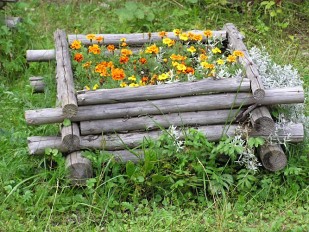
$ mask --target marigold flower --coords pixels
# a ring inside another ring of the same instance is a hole
[[[236,56],[237,57],[244,57],[244,52],[243,52],[239,50],[235,50],[232,55]]]
[[[127,83],[123,82],[121,82],[120,84],[120,88],[121,86],[123,88],[128,86]]]
[[[146,76],[142,77],[142,80],[140,80],[144,83],[148,82],[149,78]]]
[[[207,38],[212,37],[213,33],[211,30],[206,30],[203,32],[204,34]]]
[[[131,83],[130,82],[129,87],[138,87],[140,85],[136,83]]]
[[[175,41],[169,38],[165,38],[162,40],[163,44],[169,45],[167,46],[170,47],[174,45],[175,43]]]
[[[185,72],[187,68],[186,65],[182,64],[178,64],[176,67],[178,71]]]
[[[104,37],[102,36],[96,36],[95,39],[98,43],[101,43],[104,39]]]
[[[161,60],[163,60],[163,62],[167,63],[168,61],[169,60],[165,58]]]
[[[230,55],[227,57],[227,61],[231,63],[236,62],[237,57],[233,55]]]
[[[186,67],[185,73],[186,72],[188,74],[192,74],[193,75],[195,71],[194,70],[192,67]]]
[[[169,78],[169,73],[167,72],[168,73],[163,73],[156,78],[160,81],[163,81]]]
[[[195,53],[196,52],[196,48],[193,46],[191,46],[191,47],[186,50],[190,52],[192,53]]]
[[[202,41],[202,37],[203,38],[201,34],[195,34],[193,38],[194,41]]]
[[[176,36],[179,36],[180,35],[182,31],[179,29],[174,29],[173,32]]]
[[[124,64],[128,62],[129,61],[129,57],[125,56],[122,56],[119,58],[119,62],[122,64]]]
[[[123,69],[116,68],[112,70],[112,79],[115,80],[123,80],[125,78],[125,74]]]
[[[187,33],[181,33],[179,36],[179,38],[180,40],[187,41],[189,38]]]
[[[139,62],[142,64],[146,64],[147,63],[147,59],[142,57],[142,58],[139,59]]]
[[[193,39],[195,35],[193,32],[188,32],[187,35],[190,40],[194,40]]]
[[[90,45],[88,49],[89,53],[98,54],[100,54],[101,50],[99,46],[100,45],[95,44],[91,46]]]
[[[174,67],[180,64],[176,61],[172,61],[172,66]]]
[[[83,68],[88,69],[91,65],[91,63],[93,62],[89,61],[83,64]]]
[[[129,77],[128,76],[128,80],[132,81],[136,81],[136,77],[133,75]]]
[[[154,45],[152,45],[146,48],[145,53],[152,54],[157,54],[159,51],[159,49],[156,45],[155,43]]]
[[[74,40],[71,45],[71,47],[70,45],[71,49],[77,50],[81,48],[81,41],[77,40]]]
[[[214,54],[221,53],[221,50],[217,47],[216,47],[212,49],[212,51]]]
[[[90,89],[90,87],[88,86],[86,86],[83,88],[89,91]]]
[[[199,61],[204,61],[208,59],[208,56],[204,55],[206,54],[201,54],[199,58],[201,60]]]
[[[97,65],[96,64],[95,71],[96,73],[100,73],[100,76],[106,76],[104,77],[108,76],[108,72],[107,67],[103,62],[101,63]]]
[[[122,38],[121,37],[120,42],[126,42],[126,38]]]
[[[179,55],[173,54],[170,56],[171,61],[172,60],[183,61],[187,59],[187,57]]]
[[[211,64],[207,62],[201,62],[201,66],[206,69],[214,69],[215,67],[215,65],[213,64]]]
[[[81,62],[83,59],[83,55],[80,53],[78,53],[74,55],[74,60],[78,62]]]
[[[96,83],[93,87],[93,90],[97,90],[100,86],[97,84]]]
[[[163,31],[162,31],[158,33],[161,38],[166,37],[167,36],[167,32]]]
[[[115,50],[115,46],[111,44],[107,46],[107,50],[110,52],[113,52]]]
[[[94,34],[88,34],[87,33],[86,38],[91,41],[94,39],[95,39],[96,35]]]
[[[222,65],[226,62],[222,59],[218,59],[216,62],[217,64]]]
[[[129,56],[133,54],[133,52],[131,50],[127,49],[121,49],[121,52],[122,56]]]
[[[127,47],[127,43],[126,42],[122,42],[120,46],[123,47]]]

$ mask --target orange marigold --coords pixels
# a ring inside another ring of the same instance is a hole
[[[89,53],[98,54],[100,54],[101,50],[99,46],[100,45],[95,44],[91,46],[90,45],[88,49]]]
[[[111,44],[107,46],[107,50],[110,52],[113,52],[115,50],[115,46]]]
[[[104,39],[104,37],[102,36],[96,36],[95,39],[98,43],[101,43]]]
[[[244,52],[243,52],[239,50],[235,50],[233,53],[234,56],[239,57],[244,57]]]
[[[166,37],[167,37],[167,32],[163,31],[162,31],[158,33],[161,38]]]
[[[193,38],[194,41],[202,41],[202,35],[200,34],[195,34]]]
[[[211,30],[206,30],[203,32],[206,37],[212,37],[213,33]]]
[[[124,56],[129,56],[133,54],[133,52],[131,50],[127,49],[121,49],[121,55]]]
[[[128,62],[129,61],[129,57],[125,56],[122,56],[119,58],[119,62],[122,64],[124,64]]]
[[[83,59],[83,55],[80,53],[78,53],[74,55],[74,60],[78,62],[81,62]]]
[[[194,69],[191,67],[186,67],[185,73],[186,72],[188,74],[192,74],[193,76],[194,72]]]
[[[127,43],[126,42],[122,42],[120,46],[123,47],[127,47]]]
[[[83,68],[88,69],[91,65],[91,61],[89,61],[83,64]]]
[[[156,45],[155,43],[154,45],[152,45],[146,48],[145,53],[152,54],[157,54],[159,51],[159,49]]]
[[[183,61],[187,59],[187,57],[180,55],[172,54],[170,57],[171,60]]]
[[[148,82],[149,78],[147,76],[143,76],[145,77],[142,77],[142,82],[144,83]]]
[[[115,80],[123,80],[125,78],[125,74],[123,69],[116,68],[112,70],[112,79]]]
[[[70,45],[71,49],[77,50],[81,48],[81,41],[77,40],[74,40],[71,45],[71,47]]]
[[[139,59],[139,62],[142,64],[146,64],[147,63],[147,59],[142,57],[142,58]]]
[[[231,63],[236,62],[237,57],[233,55],[229,55],[226,60]]]

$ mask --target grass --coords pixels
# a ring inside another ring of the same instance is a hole
[[[258,2],[254,5],[225,5],[217,1],[172,0],[168,1],[136,1],[135,7],[140,10],[124,14],[126,8],[125,1],[61,1],[26,0],[7,6],[2,14],[23,17],[24,23],[18,31],[5,32],[1,26],[1,61],[5,67],[0,69],[0,105],[1,109],[0,144],[1,151],[0,168],[0,228],[4,231],[168,231],[266,231],[308,231],[309,220],[307,214],[308,208],[308,159],[309,147],[307,142],[289,147],[289,164],[285,169],[277,173],[271,173],[261,169],[255,176],[256,180],[249,189],[239,190],[235,182],[223,196],[209,194],[202,201],[184,200],[178,195],[164,195],[149,197],[143,194],[142,184],[131,180],[123,183],[126,168],[122,165],[112,165],[106,160],[100,162],[96,170],[97,178],[93,178],[85,188],[72,188],[66,180],[63,160],[56,158],[52,163],[49,157],[32,157],[28,155],[26,137],[36,135],[56,135],[59,130],[57,125],[34,127],[27,126],[24,119],[24,111],[28,109],[53,107],[55,103],[54,62],[39,64],[26,64],[24,56],[27,49],[49,49],[53,47],[53,32],[58,28],[65,29],[67,33],[122,33],[170,30],[175,28],[192,29],[220,29],[226,22],[232,22],[245,34],[248,47],[255,45],[259,47],[265,46],[276,62],[280,64],[292,63],[303,79],[305,88],[309,86],[308,47],[309,30],[305,26],[309,22],[308,0],[298,5],[290,1],[283,1],[282,7],[272,6],[268,9]],[[46,93],[37,95],[32,93],[27,80],[31,75],[43,75],[48,83]],[[271,11],[280,9],[284,12],[271,17]],[[122,200],[125,192],[131,197]],[[306,107],[308,115],[309,108],[307,102]]]

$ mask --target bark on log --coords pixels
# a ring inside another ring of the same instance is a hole
[[[57,29],[54,34],[54,38],[56,47],[56,55],[57,69],[56,67],[57,75],[56,74],[57,82],[57,90],[58,100],[61,102],[63,115],[67,118],[70,118],[76,115],[78,110],[77,101],[75,94],[75,90],[71,63],[71,59],[68,48],[68,44],[66,40],[66,35],[64,31]]]
[[[254,129],[259,132],[265,134],[271,134],[273,130],[274,132],[275,127],[275,123],[273,120],[267,107],[263,106],[255,109],[251,112],[251,118],[250,116],[251,123]]]
[[[273,144],[269,145],[264,145],[259,148],[258,151],[261,161],[264,167],[269,170],[274,172],[283,169],[287,164],[287,158],[285,154],[280,145],[276,144]]]
[[[122,38],[126,38],[126,42],[128,45],[135,46],[140,46],[146,43],[151,43],[161,41],[162,39],[159,35],[159,33],[155,32],[157,33],[144,33],[122,34],[98,34],[95,36],[103,36],[104,38],[103,44],[108,44],[119,45],[121,37]],[[70,44],[75,40],[78,40],[82,42],[82,44],[86,45],[90,45],[94,43],[98,43],[95,40],[91,41],[86,38],[86,35],[79,34],[75,35],[68,35],[68,40]],[[226,31],[213,31],[213,37],[225,39],[226,37]],[[167,37],[175,40],[179,40],[179,38],[172,32],[167,32]],[[190,31],[194,33],[203,35],[203,31],[193,30],[192,31]],[[207,40],[205,36],[203,36],[203,40],[201,41],[203,41]]]
[[[80,134],[79,127],[77,123],[71,123],[71,125],[62,127],[61,131],[62,141],[63,146],[67,148],[69,150],[78,150],[80,146]]]
[[[163,133],[160,131],[150,131],[152,132],[136,133],[101,135],[96,135],[82,136],[80,149],[103,149],[108,151],[115,150],[122,150],[128,148],[133,148],[138,146],[146,139],[156,139]],[[44,137],[37,136],[28,138],[29,153],[32,155],[39,155],[44,154],[45,148],[53,148],[57,149],[61,152],[66,153],[67,149],[62,146],[61,137]],[[216,141],[220,140],[221,136],[224,135],[232,136],[242,131],[246,134],[248,129],[234,124],[228,127],[223,125],[203,126],[197,128],[201,133],[205,134],[209,141]],[[304,138],[303,124],[292,124],[273,133],[270,138],[276,141],[283,142],[288,138],[290,142],[301,142]],[[256,137],[261,137],[268,138],[269,136],[265,136],[256,132],[255,133],[251,133],[249,128],[249,136]],[[183,138],[184,134],[181,130],[180,137]]]
[[[146,115],[151,115],[184,112],[214,110],[235,108],[242,107],[254,104],[263,105],[288,104],[295,103],[304,103],[304,92],[302,87],[288,87],[286,88],[266,90],[265,97],[261,100],[258,101],[254,99],[251,93],[235,93],[219,94],[195,96],[148,101],[139,102],[137,103],[133,102],[99,105],[80,106],[77,115],[71,118],[72,122],[82,121],[103,119],[127,117]],[[61,109],[57,108],[53,108],[51,109],[29,110],[25,113],[26,122],[30,125],[37,125],[62,122],[66,118],[62,113]]]
[[[146,116],[130,118],[126,119],[121,118],[89,121],[84,121],[80,122],[81,135],[90,135],[106,133],[111,132],[132,131],[141,130],[151,130],[161,128],[167,128],[171,125],[178,126],[192,126],[209,125],[229,123],[235,120],[236,115],[239,113],[239,110],[219,110],[215,111],[205,111],[193,112],[175,113],[163,115]]]
[[[5,25],[10,28],[14,28],[17,27],[18,24],[22,22],[22,18],[20,17],[7,17],[5,20]]]
[[[206,79],[195,82],[177,83],[168,84],[164,85],[150,86],[144,86],[137,88],[109,89],[105,89],[94,91],[79,91],[77,97],[78,105],[85,105],[100,104],[113,103],[135,101],[140,101],[160,99],[179,97],[194,95],[214,93],[231,92],[250,92],[250,82],[248,79],[238,78],[231,78],[229,79],[214,80],[212,79]]]
[[[27,62],[37,62],[50,61],[55,59],[55,50],[53,49],[51,50],[27,50],[26,54],[26,58]]]
[[[248,51],[244,43],[243,42],[243,38],[244,38],[234,25],[231,23],[227,23],[229,24],[225,24],[224,28],[227,32],[229,44],[229,47],[233,50],[239,50],[244,52],[244,57],[239,57],[239,61],[245,68],[246,73],[247,77],[251,80],[251,87],[253,95],[255,99],[260,100],[264,98],[265,94],[265,92],[263,84],[256,65],[252,62],[252,60],[249,55]]]
[[[44,78],[42,77],[31,77],[29,78],[30,84],[30,86],[32,86],[34,94],[35,93],[43,93],[45,88]]]
[[[18,2],[20,0],[0,0],[0,2],[14,3]]]
[[[93,176],[93,172],[92,165],[89,159],[86,158],[82,156],[81,151],[77,151],[70,154],[66,157],[66,168],[68,172],[68,177],[70,180],[71,184],[76,185],[81,185],[81,186],[85,185],[87,180]]]

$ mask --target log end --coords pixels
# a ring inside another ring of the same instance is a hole
[[[78,110],[78,106],[75,104],[66,104],[62,107],[62,111],[65,118],[71,118],[77,115]]]
[[[81,153],[79,150],[78,152],[74,152],[70,154],[66,157],[66,169],[68,173],[68,177],[72,185],[75,185],[82,186],[86,185],[86,181],[93,176],[93,172],[92,165],[89,159],[82,157]]]
[[[80,147],[80,136],[72,134],[71,134],[64,136],[62,139],[62,146],[66,148],[71,151],[75,151],[79,149]]]
[[[263,166],[268,170],[275,172],[276,171],[282,170],[287,164],[287,158],[280,145],[276,144],[272,144],[274,145],[265,145],[260,148],[259,153]]]
[[[262,100],[265,96],[265,90],[263,89],[257,89],[253,91],[253,95],[254,99],[258,100],[256,101]]]

